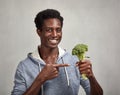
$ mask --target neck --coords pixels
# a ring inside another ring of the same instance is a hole
[[[51,48],[53,49],[42,47],[43,46],[39,47],[41,46],[38,47],[40,57],[43,59],[46,58],[44,59],[51,57],[58,57],[59,52],[58,47],[56,48]]]

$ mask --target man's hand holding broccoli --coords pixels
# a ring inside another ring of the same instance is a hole
[[[79,68],[79,70],[82,75],[83,79],[87,79],[87,77],[89,77],[93,75],[92,70],[91,62],[88,60],[84,58],[86,57],[85,54],[88,50],[88,46],[84,44],[77,44],[72,50],[72,55],[76,55],[80,61],[77,63],[77,65]]]
[[[92,65],[90,61],[86,59],[83,58],[85,58],[85,54],[88,50],[88,46],[84,44],[79,44],[75,46],[72,51],[72,54],[77,56],[80,61],[76,63],[78,64],[77,65],[81,74],[82,74],[83,79],[87,79],[88,76],[89,79],[91,88],[90,95],[103,95],[103,90],[97,81],[92,71]]]

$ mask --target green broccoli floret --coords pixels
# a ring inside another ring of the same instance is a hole
[[[77,44],[72,50],[72,55],[76,55],[77,56],[79,60],[83,60],[85,58],[85,54],[88,50],[88,46],[84,44]],[[86,81],[87,78],[85,74],[82,74],[83,79],[85,79]]]
[[[72,55],[76,55],[79,59],[79,60],[83,60],[85,58],[85,54],[88,50],[88,46],[84,44],[77,44],[72,50]]]

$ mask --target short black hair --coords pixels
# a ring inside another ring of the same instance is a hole
[[[34,20],[35,24],[37,29],[41,29],[43,24],[44,20],[51,18],[55,18],[59,19],[61,23],[61,28],[63,25],[63,20],[64,20],[62,16],[61,17],[60,12],[54,9],[45,9],[47,10],[40,11],[36,16]]]

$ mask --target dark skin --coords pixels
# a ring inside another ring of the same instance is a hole
[[[41,42],[41,46],[39,46],[39,52],[40,56],[44,61],[46,64],[39,74],[38,75],[32,84],[23,95],[38,95],[41,87],[44,82],[47,82],[45,81],[50,80],[54,78],[58,77],[59,73],[58,69],[60,68],[69,66],[69,64],[65,63],[67,64],[56,64],[56,61],[59,53],[58,50],[58,45],[60,42],[62,38],[62,32],[61,21],[60,23],[59,19],[53,18],[49,19],[44,20],[44,21],[43,25],[41,29],[37,29],[37,32],[41,40],[40,40]],[[76,64],[80,71],[82,73],[86,74],[88,78],[92,77],[93,78],[92,80],[96,78],[94,76],[92,70],[91,62],[87,60],[82,60],[84,61],[81,61]],[[97,84],[99,83],[95,81],[95,84]]]
[[[80,74],[85,74],[88,78],[90,82],[91,90],[90,95],[103,95],[103,90],[97,81],[93,73],[92,69],[92,65],[90,61],[86,59],[84,60],[80,60],[82,61],[77,62],[76,66],[78,67],[80,72],[82,73]]]
[[[93,78],[94,76],[94,75],[92,71],[92,65],[90,61],[90,60],[85,59],[83,60],[82,60],[78,62],[77,62],[76,66],[78,67],[80,72],[82,73],[80,74],[85,74],[88,78],[92,76]]]

